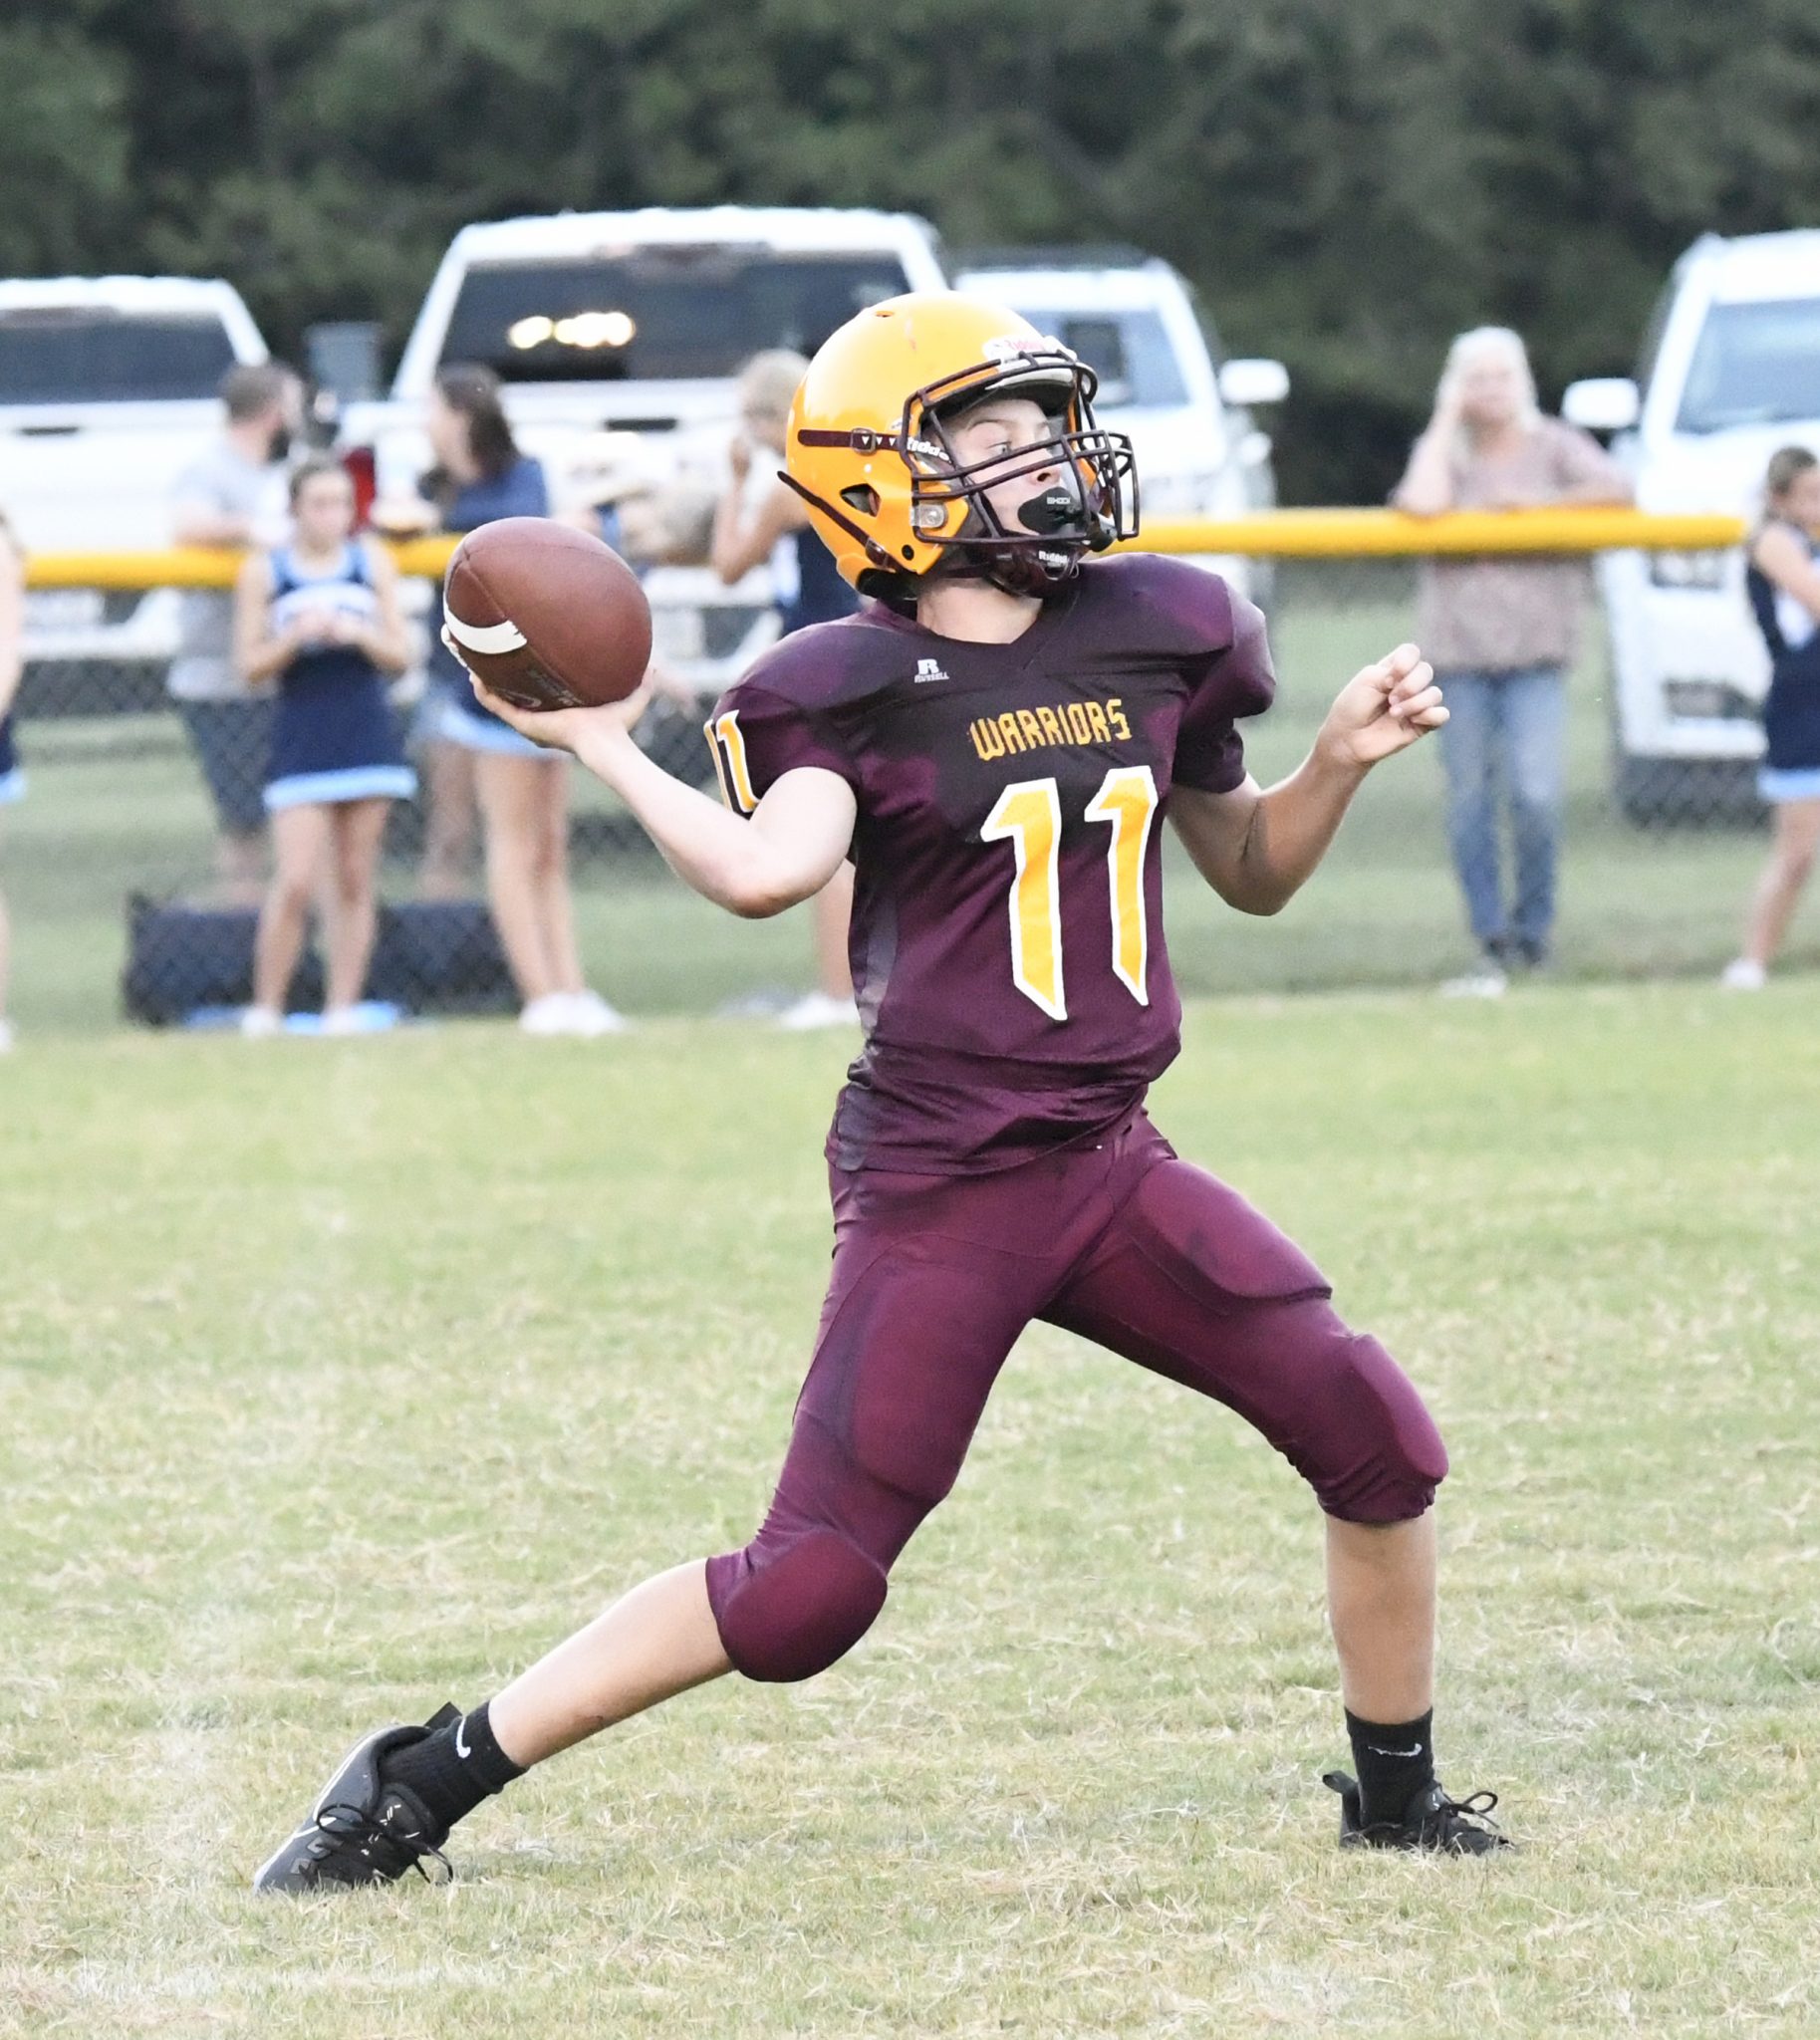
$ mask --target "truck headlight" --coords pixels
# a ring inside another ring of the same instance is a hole
[[[1729,554],[1720,551],[1660,551],[1652,554],[1650,560],[1650,578],[1654,585],[1665,588],[1717,590],[1724,585]]]

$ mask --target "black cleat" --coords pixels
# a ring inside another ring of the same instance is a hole
[[[1416,1850],[1457,1855],[1484,1855],[1516,1846],[1487,1818],[1499,1801],[1495,1793],[1481,1790],[1462,1801],[1451,1800],[1437,1781],[1431,1781],[1412,1799],[1401,1821],[1364,1823],[1360,1790],[1352,1776],[1332,1771],[1323,1777],[1323,1783],[1341,1796],[1340,1847]]]
[[[382,1764],[387,1754],[414,1743],[458,1718],[459,1710],[447,1702],[423,1726],[394,1726],[375,1733],[356,1746],[331,1779],[307,1820],[256,1873],[253,1887],[260,1892],[306,1893],[331,1888],[374,1885],[395,1881],[413,1868],[429,1882],[445,1882],[452,1873],[439,1850],[448,1830],[437,1827],[413,1792],[382,1783]],[[422,1864],[426,1856],[440,1866],[442,1875],[434,1880]]]

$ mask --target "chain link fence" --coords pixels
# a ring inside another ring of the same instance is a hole
[[[223,870],[217,796],[224,773],[256,792],[264,768],[265,716],[245,707],[211,762],[166,689],[164,660],[145,651],[78,652],[38,626],[14,723],[29,792],[0,822],[0,876],[15,925],[14,1013],[26,1029],[226,1024],[248,995],[256,891]],[[1600,604],[1588,603],[1585,652],[1570,681],[1556,975],[1578,978],[1714,973],[1734,950],[1744,898],[1763,855],[1763,818],[1755,799],[1750,681],[1698,669],[1660,678],[1660,723],[1682,750],[1648,757],[1630,746]],[[1366,788],[1325,871],[1280,918],[1252,922],[1223,910],[1182,865],[1170,886],[1170,941],[1186,992],[1262,992],[1437,982],[1472,959],[1446,843],[1443,775],[1435,744],[1388,766]],[[767,1011],[813,980],[805,914],[754,927],[718,913],[675,882],[613,796],[578,769],[572,776],[571,856],[579,926],[590,977],[627,1011]],[[424,883],[425,830],[434,789],[417,714],[420,674],[399,685],[393,705],[417,752],[419,795],[392,808],[382,869],[384,910],[369,995],[407,1016],[510,1011],[516,1003],[486,906],[478,841],[467,838],[453,882]],[[1254,771],[1267,782],[1302,756],[1335,689],[1354,669],[1412,633],[1416,580],[1411,560],[1279,560],[1267,580],[1280,702],[1247,736]],[[667,769],[708,790],[715,782],[700,725],[705,706],[768,631],[762,614],[731,607],[711,615],[682,606],[658,615],[658,647],[698,700],[657,699],[638,739]],[[292,994],[296,1008],[321,1000],[320,964],[313,947]],[[1820,965],[1820,929],[1797,926],[1788,961]],[[138,600],[97,593],[85,606],[88,625]],[[1736,638],[1748,644],[1740,596]]]

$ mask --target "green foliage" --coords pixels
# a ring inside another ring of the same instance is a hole
[[[0,214],[0,274],[67,270],[106,259],[128,204],[128,130],[124,117],[123,64],[117,55],[73,26],[25,21],[0,24],[0,187],[9,197]]]
[[[1279,434],[1287,496],[1367,500],[1385,489],[1421,416],[1448,336],[1489,316],[1528,333],[1549,394],[1574,375],[1623,369],[1668,263],[1698,233],[1797,225],[1820,208],[1820,23],[1805,0],[1503,0],[1443,9],[1422,0],[1106,0],[1091,8],[928,0],[913,12],[818,0],[24,0],[0,37],[0,172],[33,199],[0,225],[0,266],[14,269],[154,263],[235,276],[284,348],[317,316],[379,316],[398,341],[447,234],[466,219],[556,207],[732,201],[879,204],[926,211],[954,244],[1126,238],[1170,257],[1199,284],[1232,349],[1280,353],[1297,380]]]

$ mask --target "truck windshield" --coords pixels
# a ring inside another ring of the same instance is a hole
[[[483,363],[508,382],[691,380],[729,377],[756,351],[783,347],[811,355],[836,328],[865,307],[910,288],[903,264],[895,254],[781,255],[758,249],[660,247],[583,261],[496,264],[474,267],[461,283],[441,351],[443,363]]]
[[[204,317],[146,317],[86,308],[32,308],[0,310],[0,404],[37,404],[150,401],[212,397],[235,357],[227,332],[219,319]]]
[[[1190,400],[1160,314],[1145,310],[1084,314],[1021,304],[1014,307],[1044,334],[1060,341],[1096,372],[1101,380],[1097,402],[1104,407],[1162,407],[1185,405]],[[989,294],[989,284],[981,283],[982,294]]]
[[[1676,428],[1693,434],[1733,427],[1820,418],[1820,298],[1715,304],[1709,312],[1694,351],[1681,404]]]

